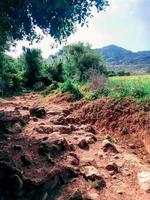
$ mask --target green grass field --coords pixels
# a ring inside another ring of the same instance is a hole
[[[133,76],[124,76],[110,77],[106,82],[105,86],[102,90],[98,88],[97,89],[95,92],[85,92],[85,94],[84,96],[92,100],[99,98],[103,96],[107,96],[113,98],[132,98],[136,100],[145,101],[150,101],[150,75],[138,75]]]
[[[113,77],[109,78],[108,83],[108,88],[109,92],[108,96],[115,97],[125,97],[129,96],[133,97],[137,99],[150,99],[150,75],[141,75],[137,76],[131,76],[117,77]]]

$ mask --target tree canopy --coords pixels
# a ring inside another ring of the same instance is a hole
[[[69,36],[73,32],[74,32],[77,24],[83,25],[87,22],[87,18],[91,16],[91,9],[94,5],[98,11],[104,10],[108,4],[108,0],[1,0],[0,3],[0,48],[2,48],[6,45],[6,41],[16,40],[20,40],[26,37],[26,39],[31,40],[39,37],[35,31],[35,27],[40,27],[44,33],[50,34],[53,38],[60,41]]]
[[[83,82],[88,80],[92,70],[96,71],[98,73],[102,74],[106,72],[106,69],[104,64],[103,59],[100,55],[98,55],[92,50],[90,45],[89,44],[85,44],[81,42],[77,42],[79,43],[69,45],[64,47],[59,53],[59,55],[63,58],[64,62],[64,69],[66,73],[68,79],[70,78],[73,80],[80,81],[78,82]]]

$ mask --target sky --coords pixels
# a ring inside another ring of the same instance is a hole
[[[77,32],[69,37],[67,41],[68,44],[75,43],[79,41],[87,42],[91,44],[93,48],[100,48],[107,45],[114,44],[125,48],[133,51],[150,50],[150,0],[109,0],[110,6],[105,9],[107,10],[98,13],[93,9],[92,13],[94,17],[89,20],[89,27],[78,27]],[[51,48],[52,40],[51,36],[44,36],[44,39],[38,43],[34,43],[31,47],[38,48],[42,50],[43,57],[46,58],[51,54],[53,54],[63,47],[59,44],[58,47],[53,49]],[[19,41],[14,49],[13,47],[9,55],[14,57],[18,57],[21,53],[22,46],[30,47],[26,41]]]

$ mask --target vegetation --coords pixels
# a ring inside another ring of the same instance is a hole
[[[31,90],[42,90],[42,95],[47,95],[55,91],[63,93],[68,92],[72,94],[75,99],[79,99],[84,96],[89,99],[94,100],[100,97],[104,96],[108,96],[114,98],[118,98],[129,97],[141,100],[144,99],[150,99],[150,75],[136,76],[124,76],[123,72],[118,75],[120,76],[111,76],[107,71],[104,63],[102,57],[97,55],[91,48],[89,44],[85,44],[80,42],[79,43],[71,45],[66,46],[57,54],[51,58],[51,63],[47,63],[43,59],[41,55],[41,51],[38,49],[25,49],[22,55],[18,59],[14,59],[4,54],[0,61],[1,65],[0,78],[0,94],[2,95],[15,94],[24,90],[30,89]]]
[[[105,89],[101,90],[98,89],[92,93],[88,96],[91,99],[96,99],[100,97],[101,96],[108,96],[114,98],[119,98],[128,97],[140,100],[149,100],[150,98],[150,75],[141,75],[139,76],[126,76],[120,77],[122,76],[112,77],[108,78],[107,84],[105,87]]]
[[[92,16],[91,13],[91,7],[96,7],[98,11],[103,10],[109,3],[105,0],[94,0],[90,1],[86,0],[80,0],[76,1],[72,0],[55,0],[51,1],[43,0],[44,1],[38,0],[30,0],[26,1],[14,0],[1,0],[0,3],[0,52],[2,52],[5,48],[9,47],[11,42],[15,40],[20,40],[24,38],[28,39],[30,41],[34,39],[39,40],[41,36],[36,32],[36,27],[41,28],[44,33],[49,34],[55,39],[61,41],[75,31],[77,24],[83,25],[87,22],[87,18]]]
[[[106,72],[106,68],[103,62],[102,57],[98,55],[92,50],[90,45],[79,42],[75,44],[66,46],[63,49],[60,53],[61,56],[63,57],[65,76],[66,79],[70,78],[76,82],[85,82],[89,79],[91,72],[91,70],[95,70],[98,73],[102,74]]]
[[[73,95],[73,96],[75,99],[79,99],[83,96],[82,95],[78,87],[73,84],[72,83],[70,80],[68,80],[64,82],[60,87],[60,91],[63,93],[68,92]]]

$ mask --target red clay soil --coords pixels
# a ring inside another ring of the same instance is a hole
[[[149,190],[145,189],[139,180],[138,175],[142,172],[150,172],[150,102],[137,104],[131,100],[112,100],[104,98],[92,102],[82,101],[74,102],[71,96],[55,95],[44,98],[37,94],[28,94],[28,95],[16,97],[8,99],[0,99],[0,200],[11,200],[15,199],[20,200],[97,200],[146,200],[150,199],[150,179],[148,184]],[[30,110],[36,109],[35,115]]]

